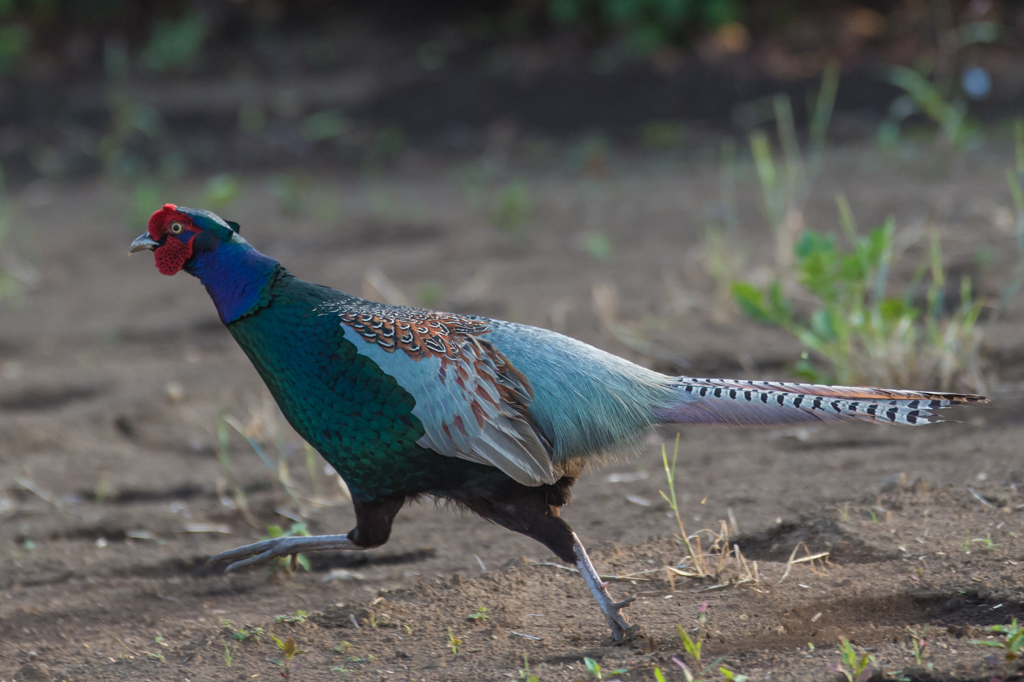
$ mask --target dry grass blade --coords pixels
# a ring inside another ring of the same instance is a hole
[[[812,566],[814,560],[823,560],[829,556],[829,551],[811,555],[809,550],[803,542],[799,542],[794,548],[788,560],[782,576],[776,584],[781,584],[788,576],[793,566],[798,564],[811,562]],[[796,555],[801,546],[808,555],[797,560]]]

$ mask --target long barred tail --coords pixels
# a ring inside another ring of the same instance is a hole
[[[750,381],[678,377],[676,388],[679,402],[655,412],[661,423],[741,425],[764,426],[816,422],[861,421],[888,424],[921,425],[930,423],[931,411],[959,404],[989,402],[986,397],[977,395],[760,381]]]

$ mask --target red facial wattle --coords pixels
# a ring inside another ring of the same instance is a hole
[[[168,234],[166,241],[163,245],[154,250],[155,264],[162,275],[173,275],[180,271],[188,259],[192,256],[193,248],[191,241],[192,233],[184,232],[181,236],[188,238],[189,242],[183,242],[176,236]]]
[[[151,238],[156,241],[164,240],[162,245],[154,250],[155,263],[160,273],[168,276],[173,275],[180,271],[186,262],[193,255],[193,247],[192,240],[195,236],[195,231],[189,226],[186,218],[177,212],[177,207],[172,204],[166,204],[152,215],[148,224],[148,231]],[[168,227],[175,222],[181,223],[187,227],[178,234],[172,234]]]

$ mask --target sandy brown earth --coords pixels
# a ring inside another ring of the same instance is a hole
[[[672,657],[688,662],[675,627],[694,628],[707,601],[703,665],[715,660],[752,680],[838,679],[840,636],[877,658],[875,679],[1010,680],[1015,668],[985,662],[984,627],[1024,616],[1024,462],[1021,457],[1024,306],[1018,302],[988,331],[986,353],[991,405],[953,413],[955,421],[916,430],[862,426],[774,431],[681,430],[678,490],[688,530],[715,529],[732,516],[731,539],[757,568],[758,582],[723,587],[666,573],[685,558],[667,505],[660,447],[675,435],[652,436],[636,459],[590,472],[575,488],[575,501],[565,512],[604,574],[632,577],[612,581],[612,594],[637,597],[628,614],[641,628],[629,645],[615,646],[581,579],[556,565],[543,547],[478,519],[426,504],[403,509],[387,546],[361,554],[320,555],[291,579],[262,569],[223,577],[204,568],[206,558],[306,516],[311,533],[346,532],[354,518],[335,481],[318,471],[314,488],[298,441],[283,433],[299,505],[241,437],[229,432],[231,475],[217,458],[219,412],[267,432],[276,424],[259,378],[222,328],[202,288],[188,277],[161,278],[146,255],[126,259],[127,243],[142,230],[126,189],[98,183],[30,186],[11,197],[16,222],[3,254],[25,279],[20,295],[0,305],[0,680],[269,680],[283,674],[273,636],[297,643],[294,680],[522,680],[526,663],[541,681],[594,679],[582,663],[589,656],[621,680],[684,679]],[[413,156],[394,172],[307,180],[300,216],[282,216],[266,178],[246,177],[244,197],[222,213],[241,224],[248,239],[306,279],[361,293],[369,268],[377,268],[413,301],[547,326],[664,370],[688,360],[691,374],[785,378],[801,349],[784,334],[717,313],[698,251],[718,181],[715,166],[653,158],[616,158],[605,175],[582,175],[551,168],[525,168],[533,212],[525,240],[512,238],[488,224],[493,193],[466,191],[464,167]],[[997,295],[1013,255],[1001,154],[977,153],[938,173],[932,158],[883,164],[872,149],[835,151],[808,210],[809,224],[834,228],[833,195],[843,189],[864,227],[893,214],[903,228],[921,225],[941,230],[950,269],[972,274],[983,293]],[[640,325],[662,350],[660,361],[640,356],[604,332],[591,301],[596,284],[615,285],[620,319]],[[763,264],[768,240],[751,171],[741,181],[742,249]],[[612,247],[609,261],[597,261],[583,247],[590,232],[606,233]],[[169,186],[163,200],[192,205],[202,193],[198,183]],[[802,542],[797,554],[830,552],[827,562],[795,564],[780,584],[790,554]],[[916,664],[907,627],[927,631],[924,659]],[[237,629],[266,632],[238,642]]]

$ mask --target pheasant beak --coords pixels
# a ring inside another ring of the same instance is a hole
[[[156,241],[151,238],[147,232],[135,239],[132,243],[130,247],[129,255],[142,250],[154,250],[160,246],[159,242]]]

